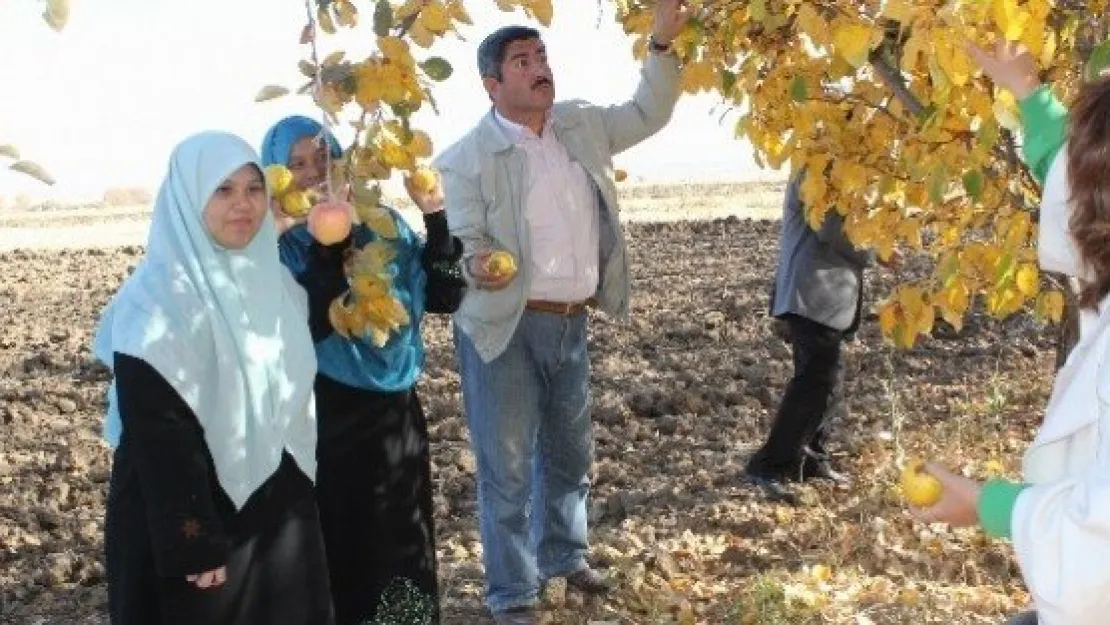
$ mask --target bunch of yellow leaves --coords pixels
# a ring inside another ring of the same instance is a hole
[[[376,347],[383,347],[388,341],[392,333],[411,322],[404,304],[392,292],[391,264],[396,258],[396,249],[385,240],[375,240],[356,252],[350,263],[350,289],[332,302],[329,308],[329,319],[336,332],[346,338],[359,337],[369,341]]]

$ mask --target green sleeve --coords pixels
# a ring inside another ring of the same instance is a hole
[[[978,513],[981,525],[988,535],[1000,538],[1010,538],[1013,512],[1017,498],[1028,485],[1001,480],[990,480],[984,484],[981,490],[978,502]]]
[[[1043,185],[1054,159],[1066,140],[1068,121],[1068,113],[1066,107],[1053,93],[1049,85],[1042,85],[1019,102],[1023,129],[1023,156],[1037,181]]]

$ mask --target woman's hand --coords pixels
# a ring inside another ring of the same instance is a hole
[[[1024,99],[1040,86],[1035,59],[1026,48],[1015,42],[1010,42],[1000,37],[992,53],[971,42],[967,44],[968,52],[974,61],[995,84],[1012,92],[1017,99]]]
[[[925,464],[924,470],[939,480],[943,489],[941,499],[934,505],[928,508],[919,508],[911,507],[911,515],[924,522],[943,522],[955,527],[975,525],[979,522],[978,511],[978,504],[981,488],[981,483],[952,472],[937,464],[929,462]]]
[[[226,565],[221,567],[204,572],[199,574],[186,576],[186,580],[200,589],[216,588],[226,582]]]
[[[442,186],[437,179],[435,185],[430,189],[423,191],[417,188],[412,175],[406,175],[404,178],[404,186],[410,198],[425,215],[439,212],[444,209],[444,197]]]

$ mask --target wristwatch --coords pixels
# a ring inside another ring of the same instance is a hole
[[[662,54],[673,52],[673,41],[666,44],[662,44],[658,42],[653,34],[650,34],[648,41],[648,47],[653,52]]]

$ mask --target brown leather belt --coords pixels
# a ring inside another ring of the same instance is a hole
[[[592,306],[595,302],[592,299],[580,302],[558,302],[543,300],[538,300],[530,299],[526,301],[526,308],[530,310],[555,314],[563,316],[575,316],[585,312],[588,306]]]

